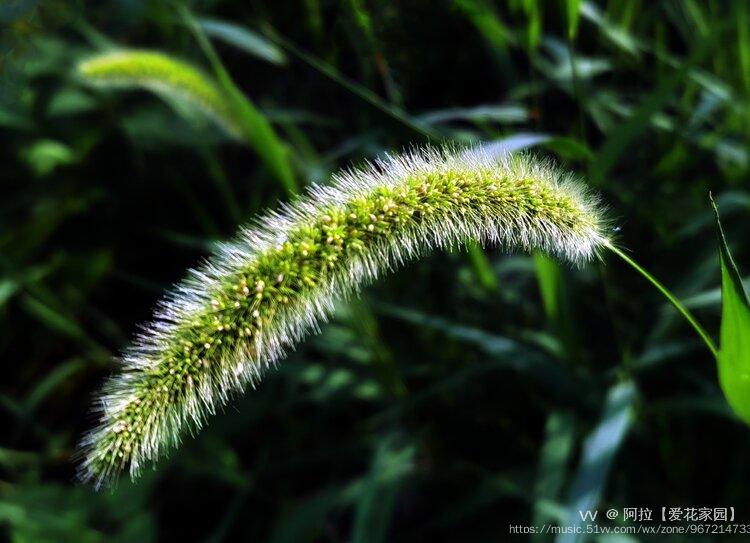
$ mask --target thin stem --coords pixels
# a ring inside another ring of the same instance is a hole
[[[692,326],[705,343],[708,348],[716,358],[718,355],[718,350],[715,344],[706,331],[698,322],[692,314],[682,303],[678,298],[653,276],[622,251],[610,242],[606,242],[607,247],[637,271],[658,289]]]

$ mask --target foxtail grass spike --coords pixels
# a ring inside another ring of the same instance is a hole
[[[198,430],[231,396],[256,383],[264,371],[330,314],[333,302],[357,292],[366,283],[433,248],[451,247],[469,240],[498,245],[506,249],[541,250],[576,265],[595,256],[607,241],[602,210],[597,200],[581,184],[549,163],[526,155],[509,155],[497,160],[486,152],[428,148],[385,158],[363,168],[338,174],[330,186],[317,186],[291,204],[261,216],[184,280],[159,306],[154,317],[123,356],[120,371],[108,380],[96,405],[100,424],[82,439],[80,476],[100,488],[126,469],[133,477],[181,440],[186,432]]]
[[[156,51],[138,50],[116,50],[91,57],[78,64],[78,73],[88,83],[102,87],[131,88],[143,88],[165,97],[185,101],[194,105],[223,128],[231,135],[237,138],[241,138],[241,129],[236,120],[236,113],[232,111],[229,100],[216,81],[191,64]]]

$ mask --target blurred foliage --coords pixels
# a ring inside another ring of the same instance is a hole
[[[292,188],[326,180],[339,167],[423,141],[482,142],[549,155],[587,178],[609,204],[620,242],[685,301],[711,331],[719,332],[721,276],[709,190],[718,202],[728,243],[740,270],[750,270],[750,159],[750,10],[744,0],[677,1],[307,0],[300,2],[205,0],[187,5],[155,0],[61,1],[12,0],[0,6],[0,116],[3,196],[0,200],[0,356],[5,367],[0,387],[0,540],[20,541],[270,540],[275,541],[505,540],[509,525],[546,521],[573,523],[580,507],[735,506],[738,522],[750,522],[749,433],[724,403],[711,355],[656,291],[614,259],[569,271],[544,258],[479,248],[436,254],[367,289],[360,301],[341,305],[332,321],[178,452],[135,485],[124,480],[114,493],[96,493],[75,483],[75,440],[90,423],[89,398],[162,293],[211,248],[259,211],[288,198]],[[181,57],[213,74],[243,107],[245,126],[260,126],[243,144],[183,108],[176,110],[145,92],[120,93],[83,86],[74,69],[81,58],[115,47],[151,48]]]

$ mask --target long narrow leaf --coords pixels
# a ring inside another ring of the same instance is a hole
[[[728,247],[716,205],[712,201],[715,212],[719,239],[722,282],[722,313],[720,335],[720,350],[717,358],[720,383],[729,404],[738,416],[746,422],[750,424],[750,305],[739,272]]]
[[[616,455],[624,441],[632,422],[633,404],[636,398],[636,388],[632,382],[626,381],[617,384],[609,390],[606,398],[601,420],[584,442],[579,469],[571,485],[568,517],[565,526],[585,528],[583,515],[587,512],[595,513],[604,491],[609,473]],[[570,531],[556,539],[557,543],[575,543],[583,541],[584,535]],[[603,519],[595,518],[593,522],[599,522]]]
[[[240,25],[217,19],[200,18],[199,23],[204,32],[211,37],[222,41],[242,51],[273,64],[282,65],[286,63],[286,56],[282,50],[262,36]]]

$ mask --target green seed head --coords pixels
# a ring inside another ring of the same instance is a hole
[[[568,175],[562,174],[549,163],[521,154],[497,159],[481,151],[426,149],[384,159],[366,167],[337,175],[332,185],[316,187],[289,206],[262,216],[197,270],[163,301],[153,319],[122,358],[122,369],[105,386],[99,402],[100,422],[82,441],[81,476],[101,487],[125,469],[134,477],[146,465],[177,444],[188,429],[199,429],[207,418],[234,393],[257,381],[263,372],[331,312],[333,300],[347,296],[382,273],[433,248],[453,246],[470,239],[511,249],[541,250],[576,264],[593,257],[605,242],[604,221],[597,200]]]
[[[233,136],[239,137],[241,130],[229,105],[231,103],[214,80],[192,65],[159,52],[142,50],[120,50],[97,55],[86,60],[78,65],[78,73],[86,82],[103,87],[130,88],[143,88],[169,98],[188,102],[195,105]]]

